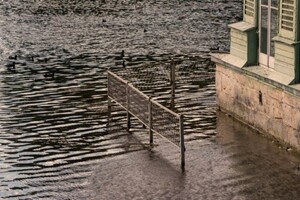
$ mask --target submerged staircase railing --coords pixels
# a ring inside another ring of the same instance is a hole
[[[130,120],[131,116],[135,117],[143,124],[149,129],[149,135],[150,145],[153,146],[153,131],[166,139],[173,144],[180,148],[181,154],[181,167],[184,168],[185,164],[185,152],[184,137],[183,116],[176,113],[165,107],[152,99],[140,91],[127,81],[123,79],[114,73],[109,70],[107,74],[108,78],[108,85],[107,83],[108,91],[108,113],[110,118],[111,112],[111,99],[117,103],[127,111],[127,129],[129,132],[130,126]]]

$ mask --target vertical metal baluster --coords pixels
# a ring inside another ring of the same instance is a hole
[[[151,148],[153,145],[153,138],[152,123],[152,104],[151,97],[149,97],[148,105],[149,119],[149,130],[150,144]]]
[[[180,140],[181,156],[181,168],[184,169],[185,165],[185,151],[184,136],[184,126],[183,122],[184,120],[184,116],[182,115],[180,115],[179,120],[179,128]]]
[[[130,107],[130,102],[129,98],[130,94],[129,89],[129,82],[127,82],[126,87],[126,95],[127,103],[126,101],[127,116],[127,131],[129,131],[131,127],[131,120],[130,122],[131,114],[129,113]]]
[[[110,127],[111,112],[111,100],[109,96],[108,99],[108,109],[107,124],[107,129],[111,128]]]
[[[107,112],[107,129],[108,131],[110,126],[111,112],[111,104],[110,91],[111,93],[110,89],[111,85],[110,87],[110,73],[108,70],[107,75],[107,91],[108,99],[108,103],[107,107],[108,105]]]
[[[171,86],[171,110],[174,110],[175,104],[174,102],[175,98],[175,90],[176,86],[175,77],[175,62],[173,61],[172,60],[170,68],[171,72],[170,70]]]

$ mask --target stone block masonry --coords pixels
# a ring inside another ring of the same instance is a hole
[[[268,83],[254,76],[244,73],[243,70],[235,70],[229,67],[227,67],[221,64],[217,64],[216,69],[216,80],[217,102],[221,110],[229,113],[236,118],[255,128],[259,131],[273,136],[282,142],[300,151],[300,97],[286,90]]]

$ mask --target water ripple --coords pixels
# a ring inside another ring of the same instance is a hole
[[[216,121],[215,105],[214,68],[208,57],[209,50],[217,46],[220,51],[228,50],[228,33],[227,24],[239,20],[241,15],[241,0],[227,1],[167,1],[100,1],[59,1],[3,0],[0,4],[0,50],[1,54],[0,111],[0,185],[1,189],[0,198],[10,199],[86,199],[89,195],[86,178],[91,175],[91,169],[98,160],[103,160],[109,157],[147,149],[148,143],[147,131],[137,121],[133,119],[131,133],[126,132],[126,113],[119,107],[114,105],[108,128],[107,108],[106,69],[120,71],[124,60],[128,69],[139,69],[143,67],[176,61],[181,70],[178,75],[180,79],[176,91],[175,110],[185,115],[186,138],[188,142],[207,140],[215,137]],[[170,87],[157,78],[154,88],[142,88],[148,94],[152,94],[153,98],[165,105],[170,107]],[[233,177],[229,180],[223,180],[226,186],[247,179]],[[193,65],[197,66],[192,76],[185,75],[185,69]],[[121,50],[125,50],[125,57],[120,56]],[[15,70],[10,66],[15,63]],[[157,69],[149,67],[150,71]]]

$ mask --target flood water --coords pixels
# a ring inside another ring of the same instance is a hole
[[[296,199],[300,197],[300,187],[298,167],[300,159],[222,113],[218,113],[215,100],[214,67],[208,56],[209,51],[229,51],[229,31],[226,25],[242,19],[242,0],[212,0],[208,1],[192,0],[68,0],[1,0],[0,5],[0,145],[0,199]],[[186,169],[183,173],[180,168],[180,150],[156,134],[154,138],[154,148],[150,149],[147,132],[137,120],[133,120],[130,133],[126,132],[126,113],[117,104],[113,104],[112,118],[107,119],[107,105],[106,70],[110,69],[121,74],[133,72],[146,67],[163,75],[157,77],[154,82],[137,85],[146,93],[168,107],[170,103],[170,85],[160,83],[159,78],[165,76],[163,67],[152,67],[158,65],[167,66],[172,60],[176,62],[178,71],[175,104],[175,111],[185,115]],[[123,49],[126,56],[120,56]],[[124,69],[123,59],[127,65]],[[11,66],[15,63],[15,69]]]

